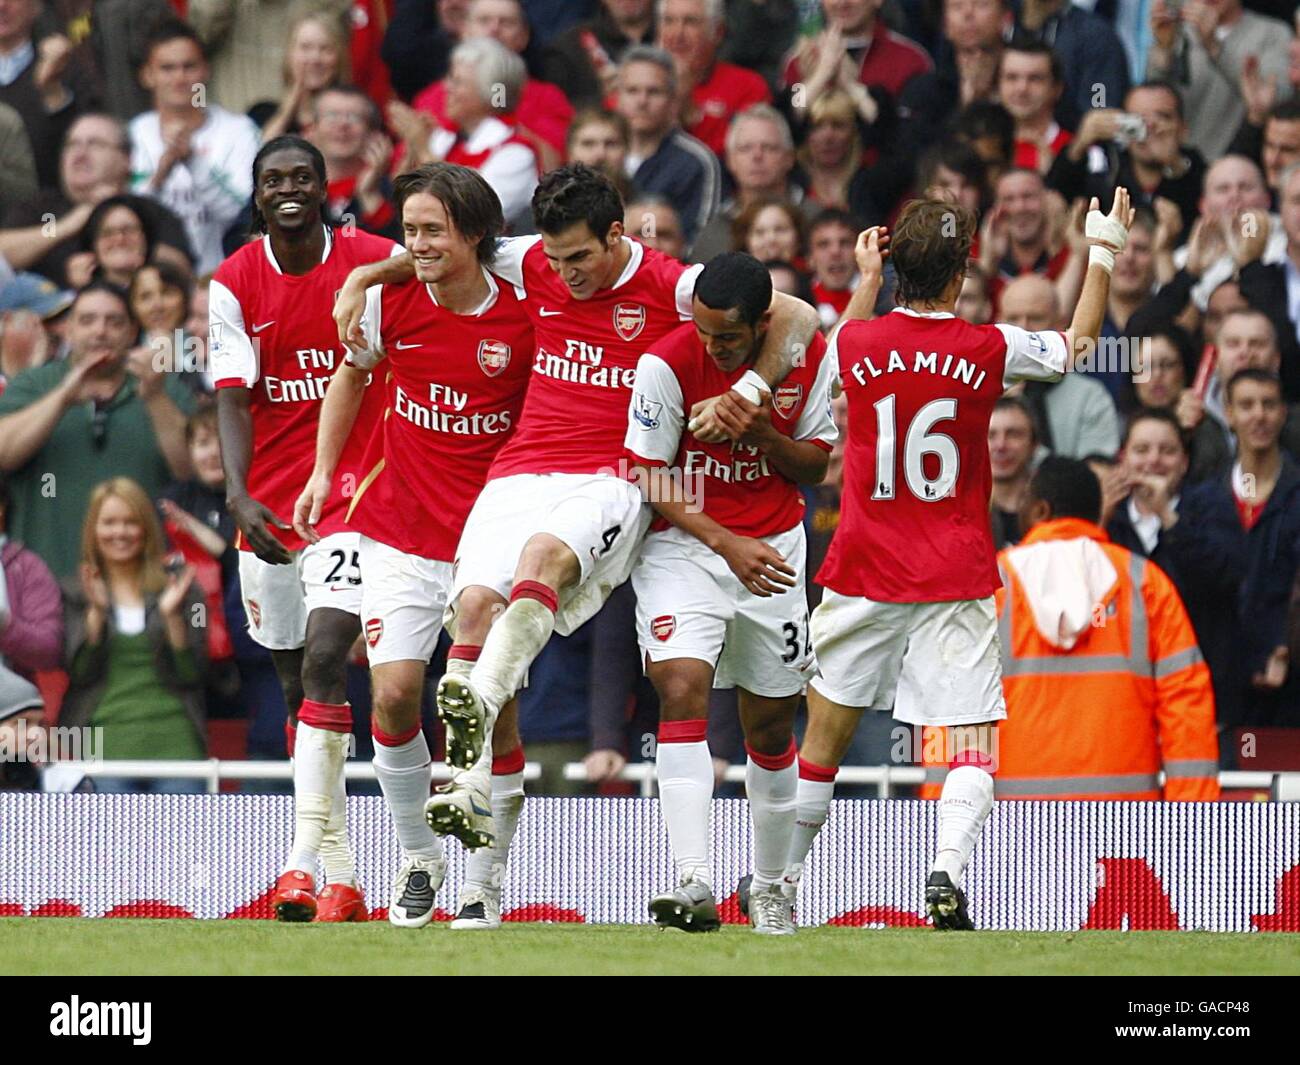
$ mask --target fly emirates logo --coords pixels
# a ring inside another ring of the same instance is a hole
[[[304,376],[291,378],[264,375],[262,379],[268,400],[278,403],[301,403],[322,401],[334,372],[336,361],[335,352],[331,349],[308,348],[298,350],[293,354]]]
[[[713,477],[725,483],[741,483],[754,482],[770,476],[771,472],[766,456],[755,447],[744,445],[733,445],[730,464],[724,463],[705,450],[687,450],[683,467],[683,475]]]
[[[429,383],[428,403],[422,403],[399,386],[395,388],[394,409],[397,415],[427,431],[467,436],[492,435],[508,432],[513,427],[510,411],[464,413],[470,402],[470,393],[437,383]]]
[[[852,364],[850,371],[857,383],[866,386],[870,379],[898,372],[926,373],[958,380],[978,391],[986,377],[986,372],[967,359],[949,354],[941,358],[937,353],[916,351],[914,361],[910,367],[896,349],[889,352],[888,363],[882,367],[878,367],[870,356],[864,356]]]
[[[605,363],[605,354],[603,346],[589,344],[583,341],[567,339],[564,354],[554,354],[539,346],[535,359],[534,372],[547,377],[601,389],[633,389],[635,382],[635,367],[620,367]]]

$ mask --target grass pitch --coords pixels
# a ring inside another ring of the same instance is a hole
[[[283,925],[268,921],[39,918],[0,918],[0,970],[11,975],[259,975],[338,974],[361,975],[615,975],[944,974],[1109,975],[1300,974],[1300,936],[1277,934],[1225,934],[1190,932],[937,933],[929,929],[878,930],[828,927],[804,929],[788,940],[758,937],[744,927],[726,926],[718,933],[691,935],[646,927],[508,924],[499,932],[454,932],[441,923],[416,932],[375,922],[359,925]]]

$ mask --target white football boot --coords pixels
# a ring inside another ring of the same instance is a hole
[[[791,900],[783,890],[781,884],[774,884],[769,886],[757,889],[751,888],[749,897],[748,915],[753,933],[768,935],[793,935],[796,930],[792,913]]]
[[[434,794],[425,804],[425,818],[435,834],[455,836],[469,850],[492,846],[495,841],[495,829],[490,798],[469,774],[458,774],[458,779],[437,787]]]
[[[499,929],[502,925],[499,893],[476,888],[467,890],[461,895],[456,918],[449,924],[452,930],[474,930],[487,931]]]
[[[388,914],[389,922],[396,926],[410,928],[423,928],[432,921],[435,907],[435,897],[445,878],[447,864],[445,858],[432,859],[403,853],[402,861],[395,879]]]
[[[467,770],[476,764],[481,756],[488,731],[488,712],[485,704],[467,677],[448,673],[442,677],[436,689],[436,703],[438,714],[446,727],[446,762],[453,768]]]

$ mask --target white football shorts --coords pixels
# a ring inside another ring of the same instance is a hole
[[[549,474],[521,474],[489,481],[473,506],[458,544],[450,613],[454,613],[456,599],[468,585],[487,586],[508,600],[520,555],[527,541],[536,534],[550,534],[565,543],[577,556],[581,569],[580,582],[560,592],[555,631],[569,635],[597,612],[614,589],[628,579],[652,515],[635,484],[608,474]],[[454,619],[449,617],[447,624],[454,632]]]
[[[413,660],[427,663],[435,650],[443,624],[444,612],[451,587],[452,566],[449,562],[432,560],[405,553],[362,534],[360,538],[361,566],[366,578],[362,586],[361,621],[370,666],[403,660]]]
[[[294,650],[304,646],[307,618],[317,608],[333,608],[360,616],[362,595],[358,532],[337,532],[294,553],[291,563],[280,565],[266,563],[250,551],[239,551],[239,571],[242,595],[251,639],[268,650]]]
[[[802,524],[765,539],[796,572],[796,586],[779,595],[760,597],[747,590],[722,558],[692,536],[676,528],[649,534],[631,578],[637,599],[638,638],[643,658],[656,662],[689,657],[716,665],[715,688],[740,688],[764,697],[781,698],[801,693],[816,667],[809,636],[809,618],[805,588],[806,538]]]
[[[920,725],[947,726],[974,724],[1006,718],[994,598],[934,603],[881,603],[861,597],[843,596],[827,588],[821,603],[812,614],[811,629],[818,670],[810,685],[825,697],[844,706],[892,711],[896,721]]]

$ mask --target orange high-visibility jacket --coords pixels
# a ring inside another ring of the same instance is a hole
[[[1219,797],[1217,743],[1211,680],[1180,597],[1165,573],[1147,559],[1111,543],[1099,525],[1076,519],[1059,519],[1037,524],[1017,547],[1006,549],[997,556],[1004,586],[996,592],[1007,718],[999,724],[995,779],[997,798],[1142,800],[1162,797],[1157,774],[1165,771],[1165,800],[1214,800]],[[1081,538],[1095,542],[1113,567],[1116,579],[1084,621],[1057,638],[1046,638],[1039,626],[1067,611],[1042,593],[1038,620],[1010,555],[1030,545]],[[946,768],[927,759],[926,796],[936,796]],[[925,743],[926,754],[942,752],[943,744]]]

